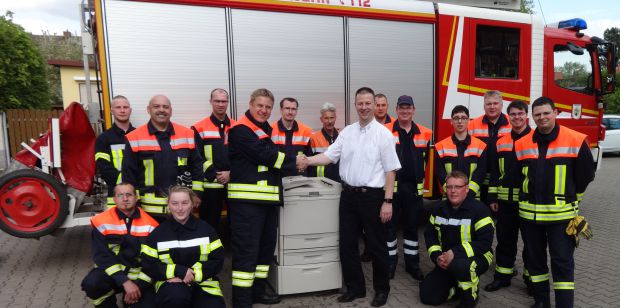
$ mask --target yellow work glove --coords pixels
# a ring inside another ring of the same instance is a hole
[[[593,234],[591,229],[588,223],[585,218],[586,217],[581,216],[577,216],[570,221],[566,229],[567,234],[575,237],[575,244],[577,248],[579,244],[579,237],[580,235],[588,240],[592,238]]]

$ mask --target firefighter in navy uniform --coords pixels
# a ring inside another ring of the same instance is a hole
[[[579,203],[588,185],[594,178],[595,168],[586,135],[577,132],[556,123],[557,111],[552,100],[546,97],[540,97],[532,103],[532,114],[537,127],[534,131],[515,142],[515,150],[523,178],[519,200],[519,211],[528,261],[526,265],[531,277],[535,301],[534,307],[550,307],[549,272],[547,264],[547,244],[549,247],[556,307],[573,307],[574,297],[574,260],[575,238],[566,233],[569,222],[577,216]]]
[[[451,123],[455,132],[450,136],[435,144],[436,154],[436,173],[442,186],[445,185],[444,179],[452,171],[460,171],[469,176],[469,194],[479,199],[480,186],[486,174],[486,147],[485,143],[475,137],[469,135],[467,129],[467,124],[469,120],[469,110],[464,106],[458,105],[453,108],[451,115]]]
[[[487,145],[487,154],[485,168],[486,172],[482,183],[478,183],[481,187],[479,192],[480,198],[484,203],[488,205],[487,195],[490,177],[491,166],[497,164],[497,161],[495,145],[498,138],[510,134],[511,130],[511,125],[506,114],[502,113],[503,102],[502,97],[500,92],[495,90],[489,90],[484,95],[484,108],[485,114],[469,122],[468,130],[470,135],[479,139]]]
[[[203,119],[192,126],[195,133],[196,146],[205,161],[206,165],[213,166],[216,176],[214,180],[205,179],[204,184],[204,193],[201,198],[202,202],[199,209],[201,218],[217,230],[219,229],[221,213],[223,206],[226,201],[226,190],[225,185],[228,183],[230,175],[230,166],[228,157],[227,140],[228,131],[235,121],[229,118],[226,113],[229,101],[229,94],[223,89],[217,89],[212,90],[210,100],[213,112],[210,116]]]
[[[228,197],[231,226],[232,252],[232,283],[234,307],[250,307],[253,303],[274,304],[280,302],[279,295],[267,291],[266,279],[273,259],[277,236],[277,225],[278,205],[282,204],[281,180],[283,171],[289,171],[303,169],[299,164],[302,158],[279,151],[271,138],[271,127],[268,122],[274,102],[273,94],[268,89],[257,89],[251,95],[248,112],[229,130],[229,155],[231,167],[230,181],[228,185]]]
[[[155,307],[162,308],[225,307],[223,295],[216,275],[221,271],[224,261],[224,248],[214,228],[192,215],[192,210],[200,204],[196,193],[187,187],[181,186],[172,186],[170,190],[168,206],[171,216],[157,227],[148,237],[141,248],[143,269],[153,279],[156,292],[155,299]]]
[[[488,207],[473,198],[468,197],[468,177],[460,171],[452,171],[446,179],[447,200],[442,201],[439,206],[433,209],[425,233],[425,239],[430,259],[436,266],[424,279],[420,284],[420,295],[422,303],[430,305],[439,305],[455,295],[457,288],[463,298],[457,307],[474,307],[478,300],[478,290],[479,278],[489,267],[493,258],[492,247],[494,228]]]
[[[108,189],[108,195],[106,204],[108,209],[115,205],[113,197],[114,195],[114,187],[122,181],[121,172],[123,156],[126,140],[125,135],[135,129],[130,122],[130,118],[132,110],[129,102],[127,98],[121,95],[117,95],[112,100],[111,107],[111,111],[114,121],[111,128],[103,132],[97,137],[95,145],[95,159],[97,168]]]
[[[194,132],[190,129],[170,121],[172,110],[170,101],[165,95],[155,95],[149,102],[147,109],[151,120],[127,135],[127,143],[125,148],[122,172],[123,182],[133,183],[139,192],[141,207],[152,216],[159,220],[163,220],[167,212],[166,197],[168,188],[178,184],[190,187],[198,193],[203,194],[203,178],[214,179],[213,169],[204,164],[195,146]]]
[[[147,237],[158,225],[156,221],[136,205],[137,199],[134,187],[127,183],[119,183],[114,190],[115,206],[91,218],[92,229],[92,250],[95,266],[82,281],[82,288],[96,307],[117,307],[115,293],[123,292],[123,302],[130,307],[140,307],[149,308],[153,306],[153,290],[151,278],[142,271],[140,260],[140,247]]]
[[[338,131],[335,127],[336,119],[337,119],[335,106],[329,102],[325,102],[320,110],[321,115],[320,120],[323,126],[322,129],[313,133],[310,139],[310,143],[313,155],[316,155],[325,152],[330,145],[334,143],[338,136]],[[330,164],[326,166],[319,166],[308,168],[309,176],[322,177],[326,177],[335,181],[342,182],[339,173],[339,163],[335,164]]]
[[[390,278],[394,277],[398,261],[397,226],[402,216],[403,224],[403,248],[406,270],[415,280],[423,280],[423,274],[419,266],[418,223],[422,212],[425,169],[432,131],[423,126],[412,121],[415,113],[415,106],[411,96],[403,95],[398,98],[396,108],[397,120],[385,125],[392,133],[396,142],[396,151],[402,167],[396,174],[393,214],[392,218],[388,224],[387,244],[390,257]]]
[[[311,128],[305,125],[299,121],[295,120],[299,106],[297,99],[290,97],[286,97],[280,101],[281,115],[281,119],[271,124],[272,129],[271,138],[278,150],[288,155],[298,156],[299,155],[311,155],[312,151],[310,145],[310,139],[312,132]],[[307,175],[307,171],[291,170],[282,170],[283,176]]]
[[[485,286],[486,291],[492,292],[504,287],[510,286],[512,278],[515,272],[514,267],[517,251],[517,246],[519,234],[519,195],[521,174],[518,168],[514,145],[517,140],[530,133],[531,129],[528,125],[528,106],[524,101],[514,100],[507,108],[512,128],[511,133],[501,137],[496,141],[497,157],[497,164],[492,166],[488,198],[489,205],[492,211],[497,212],[497,228],[496,264],[493,282]],[[531,293],[531,286],[528,271],[524,269],[523,276],[524,281],[528,287],[528,293]],[[526,250],[524,248],[522,256],[525,264],[527,263]]]

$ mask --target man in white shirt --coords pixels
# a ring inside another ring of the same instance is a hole
[[[373,284],[375,295],[371,303],[375,308],[386,304],[390,289],[389,282],[389,258],[386,243],[386,224],[392,217],[392,202],[395,173],[401,166],[395,150],[395,142],[390,131],[374,119],[375,102],[373,89],[364,87],[357,90],[355,97],[355,106],[360,120],[344,128],[337,139],[325,152],[308,158],[308,164],[314,166],[340,162],[339,173],[343,183],[343,191],[341,195],[339,213],[340,235],[340,257],[346,292],[338,298],[338,302],[349,302],[366,296],[365,282],[359,252],[358,239],[364,229],[373,263]]]

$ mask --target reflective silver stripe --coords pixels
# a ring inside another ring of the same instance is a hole
[[[276,162],[274,164],[274,168],[279,169],[281,169],[283,163],[285,159],[285,154],[282,152],[278,152],[278,156]]]
[[[559,147],[557,148],[551,148],[547,150],[547,156],[551,155],[562,154],[571,154],[577,155],[579,151],[580,148],[578,147]]]
[[[127,231],[126,225],[124,224],[120,225],[108,224],[103,224],[96,227],[99,232],[102,233],[109,230],[112,231]]]
[[[259,138],[266,135],[267,134],[263,131],[259,129],[255,130],[254,131],[254,132]]]
[[[170,145],[172,146],[176,146],[185,144],[190,145],[194,145],[194,139],[192,138],[179,138],[177,139],[171,139],[170,141]]]
[[[313,147],[312,149],[314,153],[321,153],[325,152],[328,148],[326,147]]]
[[[513,145],[511,144],[513,143],[506,143],[504,144],[499,144],[497,147],[498,150],[502,150],[506,149],[508,150],[512,150]]]
[[[201,138],[212,137],[220,138],[221,137],[219,133],[220,132],[214,131],[200,131],[199,134]]]
[[[151,146],[155,146],[159,148],[159,144],[157,140],[146,140],[141,139],[137,140],[131,140],[129,141],[130,145],[132,148],[136,147]]]
[[[229,183],[228,186],[228,190],[231,191],[245,191],[254,192],[275,193],[279,193],[279,187],[277,186],[258,185],[254,184],[231,183]]]
[[[283,136],[275,135],[271,137],[271,140],[275,143],[285,143],[285,136]]]
[[[537,157],[538,157],[539,153],[537,148],[532,148],[534,149],[525,149],[520,151],[516,151],[516,153],[517,157],[521,157],[526,156],[533,155]]]
[[[179,248],[181,248],[196,247],[202,245],[208,245],[210,241],[209,242],[209,237],[200,237],[202,238],[197,238],[189,240],[179,241],[172,241],[158,242],[157,245],[157,249],[160,250]]]
[[[483,149],[477,148],[469,148],[464,151],[464,156],[467,156],[473,154],[481,155],[483,151]]]
[[[414,140],[414,144],[417,146],[425,146],[428,142],[425,140]]]
[[[405,245],[411,246],[415,247],[418,246],[418,242],[417,241],[413,241],[405,239],[404,242]]]
[[[455,155],[455,156],[459,154],[458,153],[456,149],[442,149],[438,150],[438,155],[441,156],[448,154]]]
[[[145,232],[149,233],[154,230],[154,227],[150,225],[140,226],[131,225],[131,232],[141,233]]]
[[[498,130],[498,134],[505,134],[510,133],[512,129],[510,128],[501,128]]]
[[[309,138],[304,136],[293,136],[292,138],[292,142],[308,142],[309,140]]]
[[[406,249],[402,250],[404,251],[404,254],[409,255],[418,255],[418,250],[404,248]]]
[[[436,219],[434,220],[435,224],[445,225],[458,226],[470,226],[471,224],[471,219],[457,219],[451,218],[447,219],[439,216],[434,218]]]
[[[482,135],[487,136],[488,134],[488,129],[472,129],[474,130],[469,130],[469,134],[472,135]]]
[[[387,246],[390,247],[396,247],[397,243],[397,240],[395,240],[391,242],[387,242]]]

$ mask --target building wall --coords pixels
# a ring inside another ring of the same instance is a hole
[[[61,83],[63,99],[63,107],[66,108],[70,103],[75,101],[80,102],[79,84],[84,82],[84,76],[85,76],[83,68],[73,67],[60,67]],[[90,72],[91,82],[94,86],[96,76],[93,68]],[[93,95],[93,100],[96,100],[96,93],[92,93]]]

